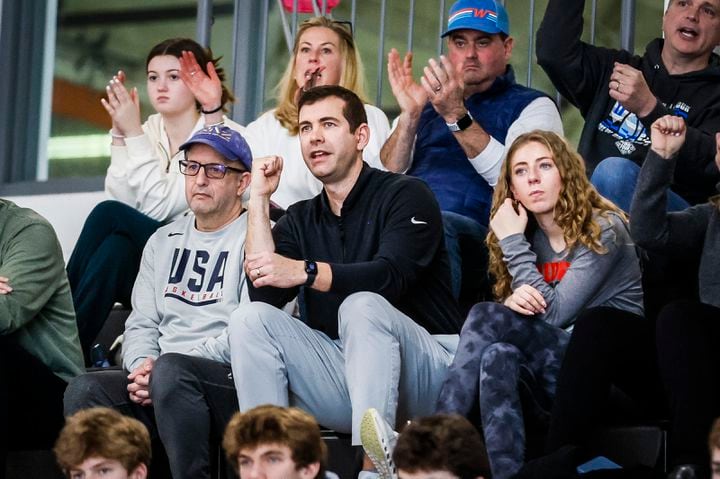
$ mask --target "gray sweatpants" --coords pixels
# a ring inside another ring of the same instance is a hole
[[[457,348],[458,335],[432,335],[376,293],[360,292],[349,296],[341,305],[338,316],[340,339],[334,340],[281,310],[264,303],[255,302],[237,309],[231,316],[229,331],[232,367],[241,412],[266,403],[282,406],[298,406],[313,414],[322,425],[343,433],[352,433],[352,444],[360,445],[359,427],[362,414],[372,406],[392,425],[416,416],[431,414],[447,369]]]

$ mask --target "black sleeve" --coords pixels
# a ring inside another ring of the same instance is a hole
[[[599,82],[604,82],[607,74],[620,52],[590,45],[582,41],[584,0],[550,0],[536,37],[536,52],[538,64],[542,67],[557,89],[567,100],[580,109],[583,116],[588,112],[600,87]]]
[[[713,120],[704,122],[701,129],[688,125],[685,143],[680,151],[674,182],[684,184],[696,184],[695,179],[702,178],[714,185],[720,178],[720,173],[715,162],[716,144],[714,133],[720,131],[720,108],[713,108],[715,115],[711,117],[709,110],[703,113]]]
[[[636,190],[632,202],[630,213],[631,236],[640,247],[661,252],[673,250],[679,251],[694,250],[702,244],[709,220],[711,204],[705,204],[692,207],[680,212],[667,212],[667,194],[673,174],[676,159],[667,160],[662,158],[650,149],[641,169]]]
[[[416,283],[422,274],[428,274],[428,270],[434,260],[443,238],[443,225],[438,204],[433,194],[423,182],[414,179],[406,182],[380,206],[387,209],[377,252],[370,261],[348,264],[331,264],[333,275],[331,291],[345,295],[360,291],[375,292],[392,301],[406,294]]]
[[[284,214],[275,225],[272,231],[273,239],[275,243],[275,253],[293,259],[301,259],[298,243],[294,234],[294,228],[290,216]],[[299,287],[289,288],[285,289],[268,286],[257,288],[253,286],[252,281],[248,281],[248,293],[251,300],[268,303],[279,308],[281,308],[295,297],[298,293]]]

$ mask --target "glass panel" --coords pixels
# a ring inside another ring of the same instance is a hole
[[[145,57],[152,46],[167,38],[184,36],[194,38],[196,29],[197,2],[193,0],[126,0],[122,2],[104,3],[91,0],[68,0],[59,2],[56,53],[54,71],[51,132],[48,146],[49,178],[104,175],[109,163],[109,137],[110,119],[100,102],[109,79],[120,69],[126,72],[128,86],[137,86],[140,93],[143,120],[153,112],[146,95],[145,82]],[[223,55],[225,67],[231,61],[232,1],[214,2],[215,23],[213,33],[215,55]]]

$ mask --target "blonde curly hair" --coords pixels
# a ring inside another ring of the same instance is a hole
[[[573,249],[578,243],[601,255],[606,252],[600,241],[601,227],[594,219],[595,214],[606,216],[608,212],[615,212],[625,219],[626,215],[614,204],[600,195],[588,180],[583,159],[562,137],[550,131],[535,130],[518,137],[511,146],[501,167],[498,183],[495,188],[490,216],[492,218],[506,198],[513,198],[511,191],[511,163],[514,156],[520,148],[529,143],[535,142],[544,146],[551,152],[553,161],[558,170],[562,184],[554,211],[554,221],[562,230],[567,249]],[[489,249],[489,270],[495,281],[492,291],[498,301],[502,301],[512,294],[511,283],[512,279],[505,264],[497,236],[490,230],[485,241]],[[530,215],[526,235],[537,227],[534,217]]]
[[[345,24],[323,17],[314,17],[305,21],[299,26],[295,39],[292,56],[280,81],[276,87],[277,95],[277,104],[275,116],[281,124],[285,128],[293,135],[298,135],[298,111],[296,101],[296,93],[299,88],[295,80],[295,69],[299,43],[305,31],[314,27],[321,27],[329,29],[336,33],[340,40],[338,47],[340,55],[343,60],[342,70],[339,85],[352,91],[365,103],[367,103],[364,81],[364,68],[350,31]]]

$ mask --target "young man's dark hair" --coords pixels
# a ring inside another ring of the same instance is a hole
[[[288,408],[270,405],[263,405],[242,413],[236,413],[226,427],[223,444],[228,462],[237,470],[238,464],[238,458],[242,450],[254,449],[262,445],[271,444],[286,446],[290,449],[297,470],[318,462],[320,466],[315,478],[325,478],[325,472],[327,453],[327,448],[321,436],[319,426],[313,417],[300,409],[292,407]]]
[[[486,479],[490,478],[490,469],[484,442],[481,436],[468,420],[458,415],[438,414],[411,422],[399,436],[393,454],[394,463],[402,477],[402,472],[411,473],[445,471],[451,473],[459,478],[466,479],[482,477]]]
[[[300,96],[298,104],[298,111],[305,105],[310,105],[329,97],[336,97],[340,99],[344,102],[343,113],[344,118],[348,121],[350,132],[354,133],[361,124],[368,122],[364,105],[358,96],[352,91],[340,86],[334,85],[326,85],[312,88],[306,91]]]

